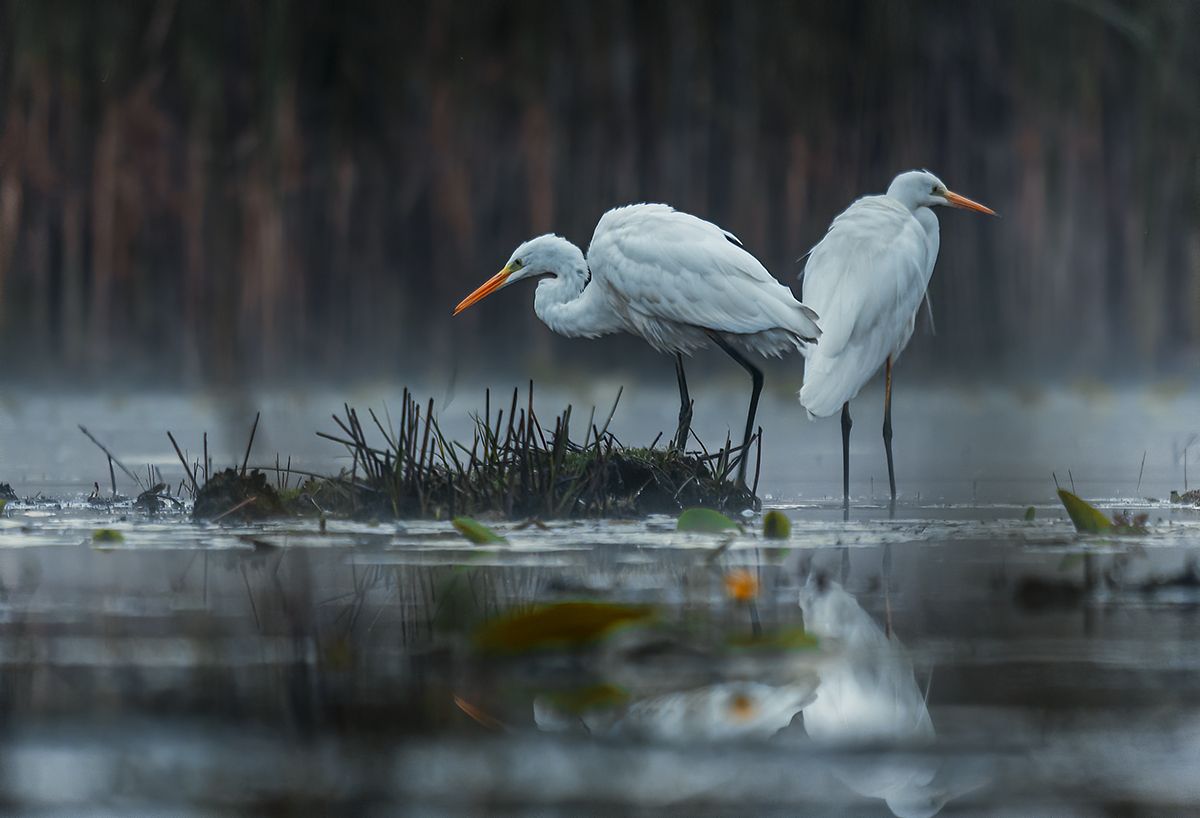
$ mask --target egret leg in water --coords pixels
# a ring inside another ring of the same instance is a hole
[[[890,509],[893,514],[895,510],[896,494],[892,446],[891,398],[892,388],[892,359],[889,355],[886,360],[885,377],[884,417],[882,432],[884,443],[888,470],[890,493]]]
[[[690,423],[692,419],[693,405],[689,395],[682,357],[682,353],[676,353],[676,371],[681,403],[677,430],[674,442],[674,448],[681,452],[685,450],[690,432]]]
[[[746,486],[746,473],[749,445],[760,395],[763,384],[763,373],[759,369],[719,335],[711,332],[709,337],[752,376],[752,389],[738,469],[738,481],[740,485]]]
[[[843,464],[843,501],[844,519],[848,521],[849,515],[849,445],[850,433],[853,423],[849,409],[849,401],[843,403],[841,418]]]

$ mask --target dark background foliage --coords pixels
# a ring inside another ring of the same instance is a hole
[[[1000,221],[955,212],[942,216],[943,249],[931,290],[939,337],[913,345],[914,370],[1159,374],[1193,367],[1200,341],[1200,57],[1200,3],[1183,0],[1048,0],[911,2],[393,2],[203,2],[197,0],[11,1],[0,4],[0,334],[7,378],[110,378],[203,382],[269,377],[399,375],[458,364],[561,367],[580,359],[600,367],[621,347],[556,340],[531,316],[531,292],[506,293],[451,321],[451,305],[500,266],[523,238],[555,230],[584,246],[603,209],[636,200],[663,200],[729,227],[783,280],[796,286],[797,258],[817,240],[834,214],[860,194],[882,191],[897,170],[928,166],[949,185],[1000,210]]]

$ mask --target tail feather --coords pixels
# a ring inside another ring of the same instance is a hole
[[[863,368],[855,365],[855,361],[846,359],[845,355],[827,357],[820,354],[819,342],[807,357],[803,384],[798,394],[800,402],[808,412],[810,418],[831,416],[839,411],[844,403],[854,398],[871,375],[862,376]]]

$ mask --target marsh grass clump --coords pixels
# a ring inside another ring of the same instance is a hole
[[[516,388],[510,404],[492,414],[490,391],[485,400],[485,413],[474,417],[475,425],[470,445],[445,437],[434,415],[432,400],[420,405],[406,390],[397,426],[368,410],[370,434],[358,412],[346,404],[343,416],[333,416],[340,433],[319,435],[347,447],[354,465],[336,478],[339,502],[329,510],[359,516],[427,517],[442,518],[491,512],[513,518],[538,517],[639,516],[651,513],[675,513],[691,505],[740,510],[757,504],[753,491],[730,480],[743,453],[728,440],[718,452],[682,452],[654,444],[645,448],[625,448],[608,429],[617,403],[603,425],[596,425],[594,415],[581,425],[582,439],[572,438],[573,409],[569,406],[545,427],[535,413],[532,381],[524,401]],[[757,448],[761,432],[751,440]]]
[[[267,480],[265,473],[258,470],[240,471],[231,467],[212,475],[197,492],[193,509],[193,517],[198,520],[241,522],[261,520],[285,514],[285,507],[276,489]]]

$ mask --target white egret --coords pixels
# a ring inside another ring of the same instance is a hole
[[[744,485],[748,448],[763,380],[762,372],[745,356],[749,354],[776,357],[818,338],[817,314],[800,302],[729,232],[716,225],[663,204],[636,204],[609,210],[598,221],[586,257],[578,247],[558,235],[546,234],[519,245],[503,269],[456,305],[454,315],[496,291],[523,279],[540,278],[534,301],[534,312],[551,330],[567,337],[593,338],[623,331],[640,337],[660,352],[674,354],[681,406],[674,446],[681,449],[686,445],[692,411],[682,357],[713,342],[752,375],[752,389],[739,466],[739,482]]]
[[[841,407],[844,509],[849,510],[849,436],[852,425],[848,404],[881,366],[886,366],[883,433],[892,503],[896,497],[892,447],[891,404],[892,366],[912,336],[916,315],[928,286],[939,248],[939,222],[931,208],[948,205],[994,215],[992,209],[950,191],[936,176],[926,171],[909,171],[896,176],[885,195],[863,196],[835,218],[822,240],[810,251],[803,276],[803,299],[820,314],[823,334],[819,343],[804,350],[806,359],[804,381],[798,397],[811,417],[828,417]]]

